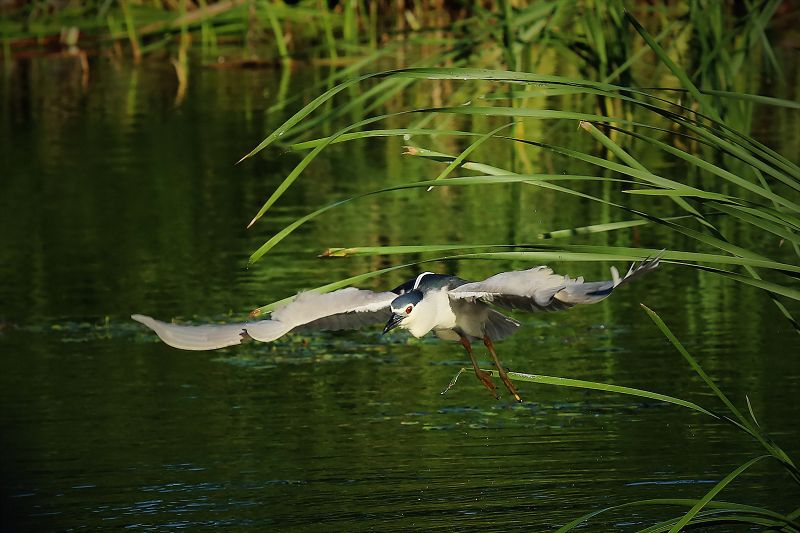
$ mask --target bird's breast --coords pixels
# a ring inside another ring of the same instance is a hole
[[[413,320],[409,322],[407,329],[410,333],[416,337],[421,337],[433,330],[440,330],[451,329],[456,326],[456,316],[450,305],[450,299],[447,293],[446,289],[430,291],[424,295],[424,299],[418,304],[413,312]]]
[[[452,307],[450,298],[446,289],[441,290],[436,292],[434,302],[436,306],[436,322],[433,329],[451,329],[455,327],[457,322],[457,317]]]

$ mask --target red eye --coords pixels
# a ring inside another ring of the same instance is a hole
[[[409,305],[405,310],[406,314],[410,314],[413,308],[413,306]]]

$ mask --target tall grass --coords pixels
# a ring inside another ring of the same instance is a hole
[[[10,51],[57,44],[66,28],[80,32],[79,47],[89,48],[127,41],[133,54],[157,52],[187,33],[198,34],[204,53],[216,48],[221,41],[242,46],[256,44],[261,60],[286,62],[287,58],[327,60],[337,63],[342,57],[361,56],[392,41],[421,47],[402,52],[414,57],[428,54],[427,47],[443,40],[460,42],[461,53],[474,59],[486,54],[511,70],[535,71],[552,51],[580,60],[582,75],[608,81],[630,82],[630,66],[641,58],[642,48],[637,50],[623,14],[625,3],[621,0],[598,2],[590,0],[558,0],[446,3],[435,0],[396,1],[392,0],[341,0],[332,4],[325,0],[302,0],[285,4],[282,0],[173,0],[169,1],[129,0],[114,2],[95,0],[76,0],[69,2],[19,2],[0,7],[0,35]],[[716,90],[737,80],[753,49],[762,48],[775,75],[780,76],[777,60],[765,35],[768,24],[781,0],[758,1],[745,15],[737,14],[730,5],[704,0],[691,0],[655,7],[631,5],[639,14],[655,21],[671,20],[655,40],[661,40],[680,25],[684,30],[672,40],[675,47],[685,47],[690,37],[700,43],[704,53],[693,71]]]
[[[310,59],[326,59],[336,62],[342,57],[363,55],[378,47],[381,39],[406,38],[412,33],[419,38],[447,28],[455,21],[449,17],[460,17],[463,24],[475,24],[476,18],[469,13],[447,13],[448,19],[435,22],[443,10],[436,2],[420,1],[403,6],[388,0],[369,2],[349,0],[331,3],[324,0],[307,0],[285,3],[281,0],[181,0],[170,1],[126,0],[115,2],[91,0],[78,0],[64,3],[22,2],[0,7],[0,34],[9,47],[16,50],[57,45],[64,28],[79,30],[81,47],[94,48],[113,42],[127,42],[134,56],[139,57],[143,50],[157,52],[179,34],[198,33],[204,49],[221,41],[258,52],[260,60],[286,63],[289,58]],[[410,18],[416,21],[417,31],[398,28],[396,20]]]
[[[516,137],[502,137],[509,141],[548,150],[604,169],[624,178],[605,176],[567,176],[560,174],[522,174],[467,159],[466,154],[452,155],[418,149],[410,149],[407,154],[479,172],[477,176],[407,183],[365,193],[361,197],[407,188],[449,186],[488,186],[511,183],[543,187],[604,204],[638,218],[643,222],[661,226],[688,237],[697,247],[723,252],[727,263],[743,267],[747,275],[704,266],[715,261],[685,259],[684,263],[797,300],[800,294],[793,285],[798,272],[792,265],[770,258],[765,251],[748,248],[730,241],[714,224],[706,212],[727,216],[763,235],[766,243],[782,239],[797,245],[800,228],[800,205],[796,202],[800,185],[800,169],[791,161],[754,140],[728,127],[722,122],[644,91],[581,80],[514,72],[440,68],[427,68],[384,72],[375,76],[393,78],[453,79],[567,86],[624,100],[672,123],[674,127],[691,132],[693,139],[731,158],[737,168],[714,164],[638,131],[664,131],[661,127],[617,117],[564,111],[488,106],[463,106],[415,109],[369,118],[351,125],[328,137],[295,145],[299,149],[312,149],[298,166],[275,191],[251,221],[251,226],[268,211],[321,151],[332,143],[392,135],[467,135],[471,133],[418,129],[404,129],[350,132],[393,116],[437,113],[528,118],[540,120],[575,120],[622,163],[569,148]],[[643,141],[680,159],[732,186],[727,194],[689,185],[651,172],[633,156],[600,131],[596,125],[613,124],[615,131]],[[293,127],[328,99],[352,82],[347,82],[325,93],[302,109],[245,157],[250,157],[284,135],[290,136]],[[618,200],[597,197],[557,184],[589,180],[622,183],[625,187],[617,192]],[[250,257],[252,264],[302,224],[337,206],[354,201],[357,197],[343,200],[317,210],[291,224],[271,238]],[[666,196],[689,218],[677,221],[648,210],[645,199],[651,196]],[[762,261],[759,266],[778,275],[776,281],[766,281],[754,268],[752,261]],[[535,243],[497,243],[529,248],[543,246]],[[794,107],[792,102],[773,101],[777,106]],[[780,302],[775,300],[789,320],[794,320]],[[482,136],[479,140],[498,135],[499,129]],[[433,252],[441,250],[438,242],[426,251]],[[396,250],[372,250],[376,255],[383,252],[400,253]],[[610,227],[594,228],[596,232],[616,229]],[[637,199],[637,207],[630,207],[632,197]],[[458,243],[446,243],[451,249]],[[453,170],[448,167],[440,176]]]
[[[584,524],[600,514],[637,507],[652,506],[689,507],[681,516],[654,524],[642,531],[678,531],[685,527],[701,527],[724,524],[758,525],[784,531],[800,531],[800,507],[786,514],[762,507],[738,503],[715,501],[716,496],[739,476],[765,459],[776,462],[791,479],[800,487],[800,471],[791,457],[761,429],[748,398],[747,405],[749,417],[745,416],[702,368],[655,311],[643,305],[644,310],[662,333],[678,351],[689,365],[705,383],[725,408],[726,412],[720,412],[680,398],[644,390],[610,384],[557,377],[512,372],[508,374],[512,380],[549,385],[601,391],[638,397],[679,406],[728,423],[743,434],[759,443],[766,453],[749,459],[717,483],[713,488],[697,499],[679,499],[673,498],[638,500],[615,505],[591,512],[579,517],[558,529],[559,533],[569,531]],[[469,370],[461,368],[443,394],[454,386],[459,376]],[[499,376],[498,371],[492,370],[492,375]],[[768,465],[758,465],[762,468]]]
[[[508,374],[514,380],[612,392],[657,400],[687,408],[728,423],[760,444],[766,453],[749,459],[722,479],[698,499],[684,499],[638,500],[612,506],[583,515],[558,529],[558,533],[569,531],[602,513],[633,507],[659,505],[690,508],[680,516],[655,524],[642,531],[679,531],[685,527],[703,527],[722,524],[756,525],[782,531],[800,531],[800,507],[785,514],[761,507],[744,504],[716,501],[716,497],[739,476],[765,459],[776,462],[783,470],[800,488],[800,472],[791,457],[763,431],[748,400],[747,405],[749,417],[744,415],[706,373],[655,311],[641,305],[658,328],[705,383],[728,412],[718,412],[681,399],[641,390],[600,383],[515,373]],[[762,469],[767,465],[759,465]]]
[[[407,156],[445,166],[430,179],[410,179],[320,207],[275,233],[251,255],[250,264],[257,262],[297,228],[345,204],[406,189],[436,190],[442,187],[494,187],[512,184],[546,189],[602,205],[620,214],[620,220],[545,232],[537,241],[484,244],[459,242],[385,246],[352,246],[327,248],[324,257],[414,255],[423,259],[362,274],[312,289],[325,292],[420,263],[450,259],[514,259],[538,263],[556,260],[579,261],[640,260],[654,253],[653,249],[566,243],[573,235],[596,236],[633,227],[656,228],[680,235],[687,249],[665,251],[663,260],[759,289],[800,333],[800,327],[783,302],[800,300],[797,280],[800,273],[800,169],[795,161],[748,135],[749,116],[733,112],[739,104],[777,106],[796,113],[799,104],[733,89],[726,81],[742,65],[741,56],[719,47],[691,73],[679,65],[662,41],[663,34],[654,37],[628,12],[619,19],[643,39],[649,53],[677,84],[667,89],[646,89],[630,84],[609,83],[629,70],[630,42],[617,50],[597,32],[591,49],[607,78],[603,81],[514,70],[428,67],[398,69],[366,75],[339,83],[308,103],[245,156],[243,160],[276,143],[306,154],[255,215],[250,226],[266,215],[320,153],[333,144],[388,137],[419,138],[473,138],[461,153],[445,153],[416,145],[407,147]],[[775,463],[799,485],[800,473],[792,458],[763,432],[748,401],[748,418],[716,385],[657,314],[645,306],[648,315],[725,407],[724,412],[660,393],[566,378],[510,373],[512,379],[537,383],[599,390],[643,397],[681,406],[726,422],[759,443],[766,453],[749,459],[696,499],[663,499],[628,502],[588,513],[560,528],[566,532],[603,513],[643,506],[673,506],[687,508],[682,515],[653,525],[644,531],[669,531],[731,523],[787,531],[800,531],[800,508],[784,513],[752,505],[717,500],[718,496],[745,471]],[[469,103],[406,108],[360,119],[323,138],[301,139],[312,127],[338,115],[335,109],[310,118],[346,88],[365,82],[407,81],[432,84],[445,80],[474,89]],[[488,142],[513,144],[524,166],[526,150],[540,150],[596,170],[586,174],[539,173],[480,161],[478,147]],[[517,125],[533,121],[568,123],[588,148],[555,145],[529,136]],[[596,111],[547,109],[525,105],[534,94],[581,94],[597,99]],[[698,179],[650,168],[639,154],[655,150],[679,164],[668,168],[689,168]],[[438,121],[454,116],[463,119],[483,117],[500,123],[482,132],[436,125]],[[526,64],[508,17],[500,28],[509,64]],[[764,19],[776,6],[768,1],[759,16],[747,26],[745,45],[763,44]],[[756,239],[740,243],[730,227],[743,228]],[[369,130],[389,120],[410,122],[409,126]],[[585,183],[603,183],[603,195],[586,192]],[[255,309],[253,316],[268,312],[284,300]],[[556,5],[547,16],[553,18],[566,8]],[[694,18],[704,2],[691,2]],[[772,65],[769,44],[762,49]],[[664,198],[672,208],[664,210]]]

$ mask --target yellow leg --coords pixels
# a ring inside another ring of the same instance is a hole
[[[510,380],[495,351],[491,340],[486,334],[483,339],[485,345],[489,351],[493,359],[494,364],[498,370],[500,376],[507,389],[511,392],[517,402],[521,402],[522,401],[516,389]]]
[[[491,373],[484,371],[480,369],[474,356],[470,342],[465,336],[461,336],[460,341],[464,347],[469,356],[476,375],[479,380],[490,392],[497,399],[499,399],[499,395],[497,392],[496,387],[491,378]]]

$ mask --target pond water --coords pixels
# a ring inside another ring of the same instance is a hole
[[[405,244],[531,242],[543,231],[625,218],[624,214],[548,191],[518,186],[392,193],[354,203],[301,228],[248,271],[244,266],[249,253],[295,217],[337,199],[407,179],[434,178],[440,167],[401,157],[403,139],[341,144],[327,151],[251,231],[244,226],[300,156],[276,148],[240,165],[233,164],[286,116],[266,111],[281,91],[293,95],[325,77],[324,71],[303,66],[286,78],[278,71],[193,69],[186,97],[176,105],[174,72],[165,60],[132,67],[97,59],[86,83],[68,58],[16,61],[2,79],[0,126],[0,358],[2,525],[7,530],[174,529],[386,530],[423,529],[546,530],[599,508],[645,498],[701,496],[730,471],[761,452],[758,445],[724,423],[666,404],[613,394],[520,383],[523,404],[495,400],[468,374],[445,397],[439,393],[467,360],[458,345],[371,330],[286,337],[271,345],[253,343],[216,352],[183,352],[167,347],[128,316],[135,312],[184,321],[238,321],[254,307],[330,281],[420,257],[392,257],[321,260],[315,256],[329,246]],[[748,395],[761,424],[796,459],[800,454],[800,341],[764,293],[695,271],[667,265],[602,303],[557,314],[517,316],[526,326],[497,349],[512,370],[627,385],[677,396],[718,409],[716,400],[638,306],[641,301],[656,310],[740,408]],[[763,462],[728,487],[723,499],[792,511],[800,499],[796,485],[774,464]],[[690,244],[655,228],[643,228],[572,241],[683,249]],[[680,511],[650,508],[596,517],[589,529],[637,528]],[[524,262],[470,262],[435,263],[435,270],[478,280],[496,271],[533,266]],[[797,121],[769,108],[756,116],[756,132],[782,124],[777,148],[797,150]],[[599,279],[611,264],[553,262],[556,271]],[[409,268],[365,283],[368,288],[391,287],[418,271]],[[566,162],[530,153],[532,166],[549,165],[559,172],[575,172]],[[513,161],[516,153],[500,144],[482,153],[490,161]],[[575,124],[554,131],[568,144]],[[792,258],[771,242],[776,258]],[[426,138],[419,145],[448,151]]]

